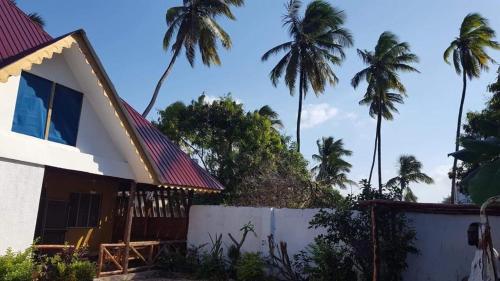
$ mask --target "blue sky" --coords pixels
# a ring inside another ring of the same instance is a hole
[[[382,0],[373,1],[346,0],[330,2],[347,13],[346,27],[354,34],[355,46],[347,51],[347,58],[341,66],[333,68],[340,80],[339,84],[327,90],[321,97],[308,96],[305,101],[302,137],[302,150],[307,159],[316,151],[316,140],[324,135],[343,139],[347,148],[354,152],[349,161],[353,164],[352,178],[358,180],[367,176],[371,157],[375,124],[368,114],[368,108],[357,105],[364,89],[354,90],[350,85],[350,78],[363,67],[355,49],[373,49],[379,34],[386,30],[394,32],[403,40],[409,42],[413,51],[421,58],[417,67],[422,74],[404,74],[401,79],[407,87],[408,97],[394,121],[383,123],[383,174],[385,179],[394,176],[397,157],[403,153],[413,154],[424,163],[424,170],[436,180],[436,185],[413,187],[421,202],[438,202],[449,193],[449,181],[445,175],[452,164],[447,155],[453,148],[453,141],[461,87],[461,81],[452,68],[443,62],[442,53],[457,34],[462,19],[468,12],[478,12],[490,20],[491,26],[500,32],[499,3],[493,0],[466,0],[416,1]],[[24,11],[40,13],[47,22],[46,30],[55,37],[79,28],[84,28],[120,95],[140,111],[144,109],[158,79],[171,56],[162,50],[162,38],[166,27],[164,15],[168,8],[180,4],[181,0],[146,1],[114,0],[59,1],[55,0],[18,0],[18,4]],[[233,40],[233,49],[228,52],[221,49],[222,67],[207,68],[199,62],[192,69],[183,56],[178,60],[160,95],[156,108],[162,108],[177,100],[188,102],[204,92],[212,98],[230,93],[243,103],[248,111],[269,104],[279,113],[286,126],[286,133],[294,135],[298,97],[291,97],[283,84],[274,89],[267,76],[277,58],[265,63],[260,62],[261,55],[268,49],[288,39],[281,23],[285,0],[247,0],[246,6],[234,10],[238,21],[220,21]],[[489,96],[485,90],[487,84],[494,80],[496,67],[489,71],[469,84],[465,111],[481,109]],[[493,57],[500,58],[500,52],[492,52]]]

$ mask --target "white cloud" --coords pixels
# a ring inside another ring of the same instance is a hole
[[[306,129],[315,127],[331,119],[336,116],[339,112],[337,108],[333,107],[326,103],[319,104],[306,104],[302,112],[302,116],[301,123],[302,127]]]

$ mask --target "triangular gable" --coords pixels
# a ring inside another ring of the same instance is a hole
[[[79,75],[79,79],[87,79],[89,85],[98,86],[102,95],[98,95],[103,104],[107,104],[112,110],[116,120],[121,126],[130,142],[149,176],[149,180],[142,179],[142,182],[174,187],[208,191],[219,191],[224,189],[221,184],[158,131],[144,118],[120,99],[87,38],[83,30],[79,30],[68,35],[54,39],[49,45],[44,45],[28,54],[4,66],[0,65],[0,82],[13,75],[18,75],[24,70],[29,70],[33,65],[42,63],[44,59],[50,59],[56,53],[62,53],[66,48],[69,55],[76,57],[80,54],[84,54],[86,66],[73,65],[79,73],[89,73],[89,71],[83,71],[82,68],[86,67],[90,68],[91,75]],[[155,140],[148,139],[148,134],[155,134]],[[153,140],[158,143],[151,146]],[[115,130],[115,134],[122,134]]]

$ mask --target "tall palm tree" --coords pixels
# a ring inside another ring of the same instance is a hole
[[[185,49],[186,58],[192,67],[194,66],[197,46],[203,63],[208,66],[221,64],[217,49],[217,40],[219,40],[225,49],[230,49],[232,44],[229,34],[217,23],[216,18],[222,16],[235,21],[235,17],[231,11],[231,6],[242,6],[245,0],[183,0],[183,5],[174,7],[168,9],[166,14],[167,30],[164,36],[163,43],[163,47],[166,51],[171,47],[173,54],[169,64],[157,84],[152,97],[147,107],[142,115],[145,117],[148,115],[155,103],[162,85],[172,69],[174,64],[182,49]],[[175,32],[176,34],[172,46],[171,43]]]
[[[500,49],[500,45],[494,40],[495,36],[495,31],[489,27],[488,19],[483,18],[480,14],[472,13],[465,17],[460,27],[459,36],[454,39],[445,51],[443,56],[446,63],[450,64],[450,56],[452,56],[453,63],[456,73],[462,76],[462,81],[463,85],[461,99],[459,109],[455,139],[455,152],[459,150],[459,140],[461,127],[463,107],[466,93],[467,83],[467,78],[471,79],[479,77],[482,70],[487,70],[489,63],[495,61],[486,53],[486,48]],[[452,173],[451,200],[453,205],[456,200],[456,180],[457,158],[454,158]]]
[[[412,202],[417,202],[418,197],[414,194],[409,185],[411,183],[417,183],[422,182],[428,184],[433,184],[434,180],[426,174],[421,171],[423,167],[422,163],[417,160],[415,156],[411,155],[401,155],[398,160],[398,176],[390,179],[386,184],[389,187],[395,188],[399,188],[400,196],[400,200]]]
[[[343,159],[344,157],[353,155],[351,151],[344,148],[343,140],[341,139],[336,140],[332,137],[324,137],[320,140],[317,140],[318,154],[312,155],[313,159],[319,163],[311,169],[316,175],[316,181],[324,183],[332,186],[336,186],[343,189],[355,183],[347,177],[352,165]]]
[[[398,72],[419,72],[409,64],[418,62],[418,57],[411,52],[408,42],[399,42],[397,36],[390,32],[385,32],[380,35],[374,51],[363,50],[357,49],[358,53],[362,60],[367,66],[355,75],[352,79],[351,83],[354,88],[358,87],[362,80],[366,80],[367,88],[364,97],[359,104],[370,104],[370,116],[377,115],[377,123],[374,150],[370,175],[368,182],[370,184],[376,156],[378,154],[378,174],[379,192],[382,192],[381,155],[381,133],[382,117],[389,120],[393,117],[391,112],[397,112],[394,103],[402,103],[402,98],[406,93],[406,89],[399,78]]]
[[[268,60],[270,56],[285,52],[285,54],[270,72],[270,79],[275,87],[282,76],[293,97],[298,81],[299,99],[297,122],[297,150],[300,151],[300,126],[302,110],[302,103],[310,87],[317,96],[323,93],[327,84],[335,85],[338,80],[330,65],[339,65],[345,57],[344,48],[351,46],[353,41],[350,32],[342,27],[345,20],[345,13],[333,7],[327,2],[320,0],[312,1],[307,7],[303,18],[298,14],[302,3],[298,0],[291,0],[286,7],[287,12],[283,19],[284,25],[288,27],[288,31],[292,40],[279,45],[266,52],[262,57],[262,61]]]

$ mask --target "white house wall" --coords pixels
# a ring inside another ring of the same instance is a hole
[[[73,67],[69,67],[64,52],[70,51],[66,49],[62,54],[55,54],[51,60],[45,60],[41,65],[34,65],[30,72],[83,93],[84,95],[76,147],[60,144],[13,132],[11,130],[20,77],[12,75],[6,83],[0,83],[0,157],[31,163],[50,166],[79,171],[123,178],[137,179],[136,172],[131,169],[128,161],[130,152],[124,151],[117,143],[116,138],[112,139],[109,132],[110,123],[96,113],[95,107],[98,102],[91,100],[95,98],[95,93],[89,92],[90,89],[81,78],[74,78],[82,75],[80,73],[74,75]],[[114,126],[123,130],[115,119]],[[128,143],[128,138],[124,141]]]
[[[0,211],[0,254],[4,253],[9,246],[16,251],[23,250],[30,246],[33,240],[42,185],[44,173],[44,167],[36,165],[27,164],[0,158],[0,192],[1,196]]]

